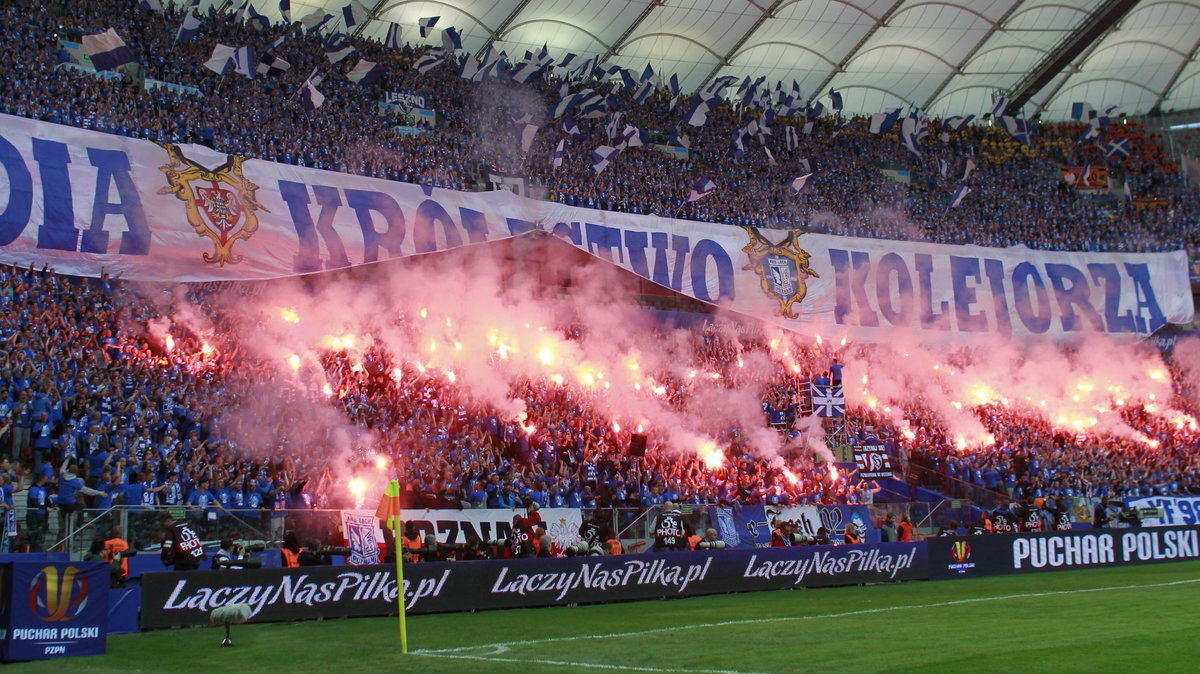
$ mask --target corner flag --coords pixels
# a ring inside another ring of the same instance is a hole
[[[401,519],[400,492],[398,480],[391,480],[388,485],[376,509],[376,518],[385,522],[393,530],[396,555],[397,606],[402,655],[408,653],[407,639],[405,595],[403,573],[403,548],[401,534]]]

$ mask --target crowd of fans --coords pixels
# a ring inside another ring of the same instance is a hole
[[[1101,141],[1077,142],[1082,125],[1032,123],[1030,144],[1022,144],[989,122],[979,121],[941,139],[943,124],[933,119],[918,159],[898,142],[896,133],[870,135],[866,117],[837,122],[827,114],[805,135],[803,113],[774,120],[768,148],[750,137],[740,158],[732,155],[730,136],[760,112],[732,103],[711,111],[703,128],[684,124],[687,96],[672,108],[670,92],[660,91],[639,104],[620,86],[607,112],[622,115],[614,129],[630,125],[649,132],[651,143],[666,143],[671,135],[689,138],[687,159],[669,158],[649,145],[625,149],[599,176],[592,168],[591,150],[616,143],[606,130],[613,117],[578,118],[579,135],[568,135],[546,107],[558,98],[566,73],[557,70],[527,85],[503,78],[472,82],[462,79],[451,59],[422,75],[412,65],[425,48],[386,49],[372,41],[350,40],[363,58],[386,64],[387,75],[366,89],[344,78],[355,58],[332,65],[325,59],[321,35],[307,35],[299,23],[257,31],[210,9],[195,41],[174,41],[181,17],[176,11],[151,12],[123,0],[99,0],[56,12],[59,4],[14,0],[6,5],[0,107],[2,112],[163,142],[194,142],[239,155],[396,180],[460,189],[477,189],[488,169],[527,177],[546,188],[550,199],[573,205],[740,225],[790,227],[846,235],[1053,249],[1136,250],[1198,249],[1197,195],[1162,148],[1160,138],[1132,120],[1113,118]],[[61,65],[70,57],[58,44],[112,27],[139,55],[147,78],[192,88],[140,88],[127,80],[103,78]],[[278,37],[288,38],[273,52],[292,66],[280,76],[249,79],[232,74],[221,76],[203,67],[215,43],[255,46],[260,52]],[[380,108],[384,92],[401,90],[424,93],[440,121],[431,128],[395,107]],[[1060,165],[1106,167],[1112,188],[1086,194],[1062,179]],[[315,69],[325,76],[318,88],[327,97],[323,108],[305,112],[297,95],[302,81]],[[690,186],[704,177],[713,179],[717,193],[689,203]],[[540,127],[529,154],[521,151],[520,130],[527,121]],[[1105,157],[1107,140],[1131,140],[1129,157]],[[810,169],[813,175],[799,195],[791,191],[790,182]],[[553,150],[565,138],[566,153],[561,168],[552,166]],[[956,208],[951,197],[961,184],[972,191]],[[608,93],[610,84],[591,81],[573,85],[572,92],[586,85]],[[885,177],[882,168],[907,174],[907,183]],[[1158,199],[1154,208],[1135,208],[1134,199]],[[960,181],[967,157],[979,168]],[[799,145],[790,150],[784,140],[790,127]]]
[[[630,450],[635,432],[598,412],[587,388],[532,376],[513,379],[510,394],[525,403],[528,416],[518,421],[479,401],[452,378],[372,347],[353,359],[347,350],[327,349],[321,363],[329,390],[301,389],[276,363],[248,354],[212,297],[193,289],[141,290],[108,278],[85,281],[58,276],[53,270],[0,268],[0,412],[4,413],[0,489],[10,507],[14,491],[31,491],[20,531],[33,550],[46,543],[48,517],[57,510],[61,532],[85,505],[95,514],[117,504],[134,508],[129,530],[134,546],[151,541],[161,506],[187,506],[194,526],[214,536],[246,524],[281,541],[289,511],[358,505],[347,485],[348,475],[403,465],[406,505],[431,508],[514,508],[530,507],[623,508],[625,523],[644,510],[667,503],[742,505],[871,503],[880,487],[838,473],[797,441],[779,459],[754,456],[745,438],[752,428],[727,428],[720,436],[719,458],[670,452],[665,439],[650,429],[645,457]],[[1200,463],[1193,450],[1200,437],[1195,428],[1130,405],[1123,416],[1155,444],[1110,435],[1069,435],[1031,414],[985,404],[974,409],[996,443],[965,452],[936,417],[909,409],[908,438],[883,416],[852,401],[843,432],[876,436],[895,455],[944,478],[936,487],[954,495],[964,484],[1021,499],[1084,496],[1103,498],[1192,493],[1200,487]],[[811,376],[840,376],[836,350],[811,345],[795,347],[794,362],[761,382],[762,427],[773,426],[786,437],[812,405],[805,392]],[[712,325],[691,332],[696,362],[734,388],[749,381],[739,362],[772,348],[764,337],[742,334],[735,339]],[[162,316],[204,314],[215,330],[204,336],[178,329],[166,336],[155,327]],[[687,405],[693,385],[663,373],[663,396],[673,405]],[[271,392],[270,413],[245,414],[251,400]],[[315,413],[323,410],[337,420],[317,435],[301,429],[322,425]],[[349,428],[356,436],[340,443],[330,434]],[[578,336],[577,327],[565,327],[562,334]],[[397,326],[418,320],[398,315]]]
[[[772,160],[753,139],[740,160],[729,155],[729,134],[752,114],[735,106],[719,108],[702,129],[684,126],[661,92],[640,106],[621,91],[623,121],[665,137],[674,126],[691,136],[688,160],[670,159],[647,146],[628,150],[598,177],[590,166],[590,149],[607,141],[604,119],[582,119],[562,168],[552,168],[549,155],[564,132],[544,111],[560,83],[464,82],[448,62],[424,75],[411,70],[412,47],[388,53],[377,44],[356,42],[364,57],[388,63],[389,75],[370,91],[330,73],[320,87],[328,100],[317,112],[304,112],[293,93],[311,69],[345,71],[327,63],[318,40],[294,25],[257,33],[210,12],[196,42],[174,43],[179,14],[146,12],[126,0],[74,3],[69,13],[55,14],[57,4],[20,0],[1,4],[4,57],[0,70],[0,112],[165,142],[199,142],[229,153],[462,190],[475,187],[481,167],[529,176],[561,203],[735,224],[794,227],[851,235],[1065,249],[1154,250],[1198,247],[1197,196],[1141,125],[1113,123],[1109,137],[1129,137],[1136,149],[1126,160],[1105,160],[1102,149],[1076,143],[1077,125],[1045,125],[1028,148],[986,124],[974,124],[941,143],[937,121],[917,160],[891,136],[872,136],[858,118],[835,134],[826,120],[792,152],[780,142],[789,121],[777,121]],[[80,521],[80,508],[136,507],[130,534],[136,547],[150,540],[157,506],[188,506],[194,523],[213,536],[232,530],[238,519],[281,541],[289,510],[355,505],[342,477],[344,465],[404,464],[407,504],[423,507],[559,507],[644,509],[664,504],[868,503],[876,494],[800,448],[779,462],[752,456],[740,427],[722,433],[719,461],[672,455],[652,432],[645,457],[629,451],[636,429],[620,428],[590,405],[587,391],[538,378],[516,378],[509,393],[525,402],[528,416],[517,422],[473,398],[452,380],[372,349],[359,362],[330,349],[321,362],[333,392],[318,395],[289,386],[277,366],[244,350],[216,304],[198,290],[139,291],[108,278],[82,282],[42,269],[0,268],[0,417],[0,495],[12,514],[14,493],[29,491],[24,522],[10,515],[2,545],[21,539],[36,551],[47,543],[50,517],[57,511],[60,532]],[[870,410],[854,411],[844,422],[853,434],[869,427],[894,453],[943,477],[946,492],[970,485],[1019,499],[1082,496],[1107,497],[1194,492],[1200,486],[1195,427],[1177,426],[1140,408],[1126,410],[1127,421],[1158,446],[1123,437],[1066,435],[1032,415],[984,405],[975,412],[997,439],[993,445],[963,453],[937,418],[912,411],[912,440]],[[147,77],[195,89],[143,88],[66,67],[58,42],[113,27],[141,55]],[[777,371],[762,384],[763,423],[787,436],[806,407],[805,380],[829,369],[836,355],[816,345],[797,350],[798,368]],[[263,46],[285,32],[289,37],[277,51],[293,67],[279,79],[220,76],[202,68],[214,42]],[[727,339],[719,329],[693,332],[696,359],[735,386],[740,358],[769,348],[764,338]],[[1166,208],[1138,211],[1116,194],[1084,195],[1062,181],[1059,165],[1105,165],[1137,195],[1166,199]],[[444,125],[413,134],[394,129],[406,116],[377,108],[380,91],[405,88],[430,92]],[[313,405],[330,409],[371,440],[331,454],[334,439],[299,433]],[[156,333],[155,322],[181,312],[202,313],[216,329],[210,335]],[[955,209],[948,197],[962,181],[940,174],[938,159],[957,167],[968,156],[980,167],[965,180],[973,193]],[[526,114],[543,126],[529,154],[519,153],[512,121]],[[270,388],[280,399],[270,418],[239,414],[242,403]],[[687,202],[690,185],[704,175],[718,183],[717,195]],[[809,159],[814,177],[799,195],[789,192],[801,158]],[[662,378],[668,399],[681,406],[691,393],[688,382]],[[881,167],[909,170],[911,185],[884,178]]]

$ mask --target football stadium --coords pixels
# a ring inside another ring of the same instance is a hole
[[[953,671],[1194,671],[1200,659],[1200,318],[1200,0],[0,0],[0,421],[0,658],[16,672],[530,671],[722,672]]]

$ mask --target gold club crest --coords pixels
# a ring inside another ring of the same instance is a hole
[[[799,247],[798,236],[803,233],[792,229],[780,244],[774,244],[753,227],[743,226],[749,237],[749,242],[741,249],[748,255],[749,263],[742,270],[752,270],[759,276],[761,289],[780,303],[780,314],[786,318],[793,319],[798,317],[792,310],[792,305],[803,301],[807,293],[806,279],[810,277],[819,278],[819,274],[810,267],[810,254]]]
[[[185,203],[188,220],[198,236],[210,238],[215,247],[214,253],[203,253],[204,262],[221,265],[239,263],[244,257],[233,254],[233,246],[237,241],[250,238],[258,229],[257,210],[267,210],[254,198],[258,186],[243,176],[242,167],[245,158],[230,155],[224,164],[211,170],[184,156],[177,145],[164,145],[171,163],[159,168],[166,175],[169,187],[160,189],[159,194],[172,194]]]

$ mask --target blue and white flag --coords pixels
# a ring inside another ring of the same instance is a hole
[[[197,36],[199,27],[201,23],[201,19],[196,16],[190,11],[184,14],[184,19],[176,35],[176,42],[184,42],[194,40]]]
[[[268,50],[259,57],[256,69],[257,74],[269,77],[275,77],[280,75],[290,69],[290,64],[285,60],[276,56]]]
[[[819,417],[832,418],[845,417],[845,399],[843,385],[823,385],[813,384],[811,388],[814,413]]]
[[[694,202],[714,192],[716,188],[715,184],[709,178],[705,177],[698,180],[692,187],[688,197],[688,203]]]
[[[590,94],[590,90],[574,94],[565,95],[550,105],[548,111],[551,118],[559,118],[568,112],[580,102],[584,97],[586,92]]]
[[[635,103],[641,104],[655,91],[655,86],[653,82],[647,80],[639,83],[636,88],[633,97]]]
[[[947,177],[948,163],[944,158],[937,158],[938,170],[940,176],[944,178]]]
[[[554,152],[553,157],[552,165],[554,169],[561,167],[565,152],[565,139],[560,139],[560,140]]]
[[[794,179],[791,183],[791,189],[796,193],[801,192],[805,186],[812,173],[808,173]]]
[[[264,15],[258,12],[252,5],[247,5],[247,26],[255,30],[261,31],[265,31],[269,30],[271,24],[268,18]]]
[[[901,143],[911,152],[919,158],[922,156],[917,146],[921,133],[921,128],[922,120],[911,114],[902,121],[900,136]]]
[[[287,24],[291,24],[291,7],[290,0],[280,0],[279,5],[279,11],[284,22]]]
[[[458,77],[468,80],[474,80],[479,73],[479,60],[472,55],[468,54],[462,58],[462,65],[458,67]]]
[[[525,61],[518,64],[512,69],[511,75],[511,79],[519,83],[526,84],[541,77],[544,73],[546,68],[532,62]]]
[[[340,18],[342,19],[344,28],[348,30],[365,23],[369,20],[370,16],[369,10],[355,0],[350,0],[340,9]]]
[[[972,115],[960,116],[953,116],[946,119],[946,124],[951,130],[956,132],[960,130],[965,126],[975,119],[975,115],[971,114]]]
[[[873,114],[871,118],[869,129],[870,133],[878,135],[890,132],[899,118],[900,108],[894,108],[884,112]]]
[[[202,65],[204,67],[220,75],[227,73],[231,67],[234,54],[237,49],[218,43],[214,47],[211,58]]]
[[[457,30],[453,27],[448,27],[442,30],[442,43],[443,49],[449,53],[454,53],[458,50],[462,49],[461,37]]]
[[[234,12],[231,20],[236,23],[240,23],[245,17],[248,7],[250,6],[251,0],[242,0],[241,4]]]
[[[335,18],[333,14],[328,13],[321,9],[317,9],[299,20],[306,33],[311,34],[320,32]]]
[[[161,13],[163,10],[160,0],[139,0],[139,9],[146,10],[156,11]]]
[[[644,146],[649,140],[649,132],[627,124],[622,132],[621,150],[627,147],[635,147]]]
[[[1084,144],[1098,138],[1102,132],[1098,122],[1095,126],[1090,124],[1084,127],[1084,130],[1076,140],[1076,144]]]
[[[241,75],[250,79],[254,79],[257,68],[257,61],[255,51],[252,46],[244,46],[235,50],[231,59],[234,73]]]
[[[1002,116],[1000,119],[1000,124],[1009,134],[1014,139],[1028,146],[1032,146],[1032,141],[1028,129],[1026,121],[1024,119],[1011,116]]]
[[[1076,102],[1072,104],[1071,113],[1071,119],[1087,123],[1097,117],[1096,112],[1088,102]]]
[[[949,208],[957,208],[965,196],[972,191],[967,186],[963,185],[958,188],[954,194]]]
[[[1000,96],[994,100],[993,107],[990,112],[993,118],[1000,118],[1006,110],[1009,103],[1009,98],[1006,96]]]
[[[403,47],[401,26],[394,22],[390,22],[388,30],[384,42],[384,47],[391,49],[398,49]]]
[[[831,101],[831,107],[836,111],[841,111],[843,108],[843,99],[841,93],[831,89],[829,93]]]
[[[1109,141],[1106,146],[1105,155],[1106,158],[1119,157],[1128,157],[1130,153],[1131,148],[1129,139],[1126,138]]]
[[[945,119],[942,125],[942,130],[940,136],[942,142],[947,144],[950,140],[950,133],[959,131],[967,124],[971,122],[975,117],[975,115],[960,116],[956,115]]]
[[[82,37],[82,47],[90,58],[95,69],[99,71],[112,70],[124,64],[136,62],[133,52],[124,42],[114,29],[110,28],[104,32],[92,35],[86,35]]]
[[[418,58],[414,64],[415,69],[421,74],[425,74],[437,66],[444,62],[444,58],[438,54],[428,53]]]
[[[564,132],[571,136],[579,135],[581,132],[575,119],[570,116],[566,116],[563,121],[562,128]]]
[[[808,120],[813,121],[822,117],[825,113],[825,106],[821,103],[817,102],[807,110],[806,115]]]
[[[418,18],[418,24],[420,35],[423,38],[428,37],[431,29],[436,26],[440,16],[435,16],[431,17]]]
[[[597,175],[601,174],[607,167],[612,159],[619,153],[619,149],[609,146],[600,146],[591,152],[591,164],[593,169]]]
[[[382,78],[385,68],[383,64],[360,59],[358,62],[346,76],[351,81],[366,86],[373,84]]]
[[[685,122],[692,126],[701,127],[705,125],[707,121],[707,114],[712,108],[717,100],[715,97],[710,99],[705,98],[698,94],[693,96],[693,99],[691,107],[685,116]]]
[[[316,89],[316,85],[320,83],[322,77],[318,75],[318,71],[315,68],[303,84],[300,93],[302,105],[308,111],[314,111],[322,106],[325,100],[324,95]]]
[[[797,149],[799,144],[797,132],[794,126],[788,125],[790,126],[785,127],[785,146],[788,151],[793,151]]]
[[[324,48],[325,54],[329,61],[335,64],[348,57],[356,51],[354,47],[349,44],[347,36],[340,31],[329,36],[324,43]]]

